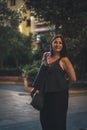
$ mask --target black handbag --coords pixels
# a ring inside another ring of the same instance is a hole
[[[39,90],[38,94],[37,91],[32,98],[31,105],[36,109],[40,111],[43,107],[44,101],[43,95]]]
[[[32,97],[32,100],[30,104],[36,109],[40,111],[43,107],[44,103],[44,88],[45,80],[46,74],[45,76],[46,72],[46,67],[43,65],[41,65],[39,71],[36,76],[34,81],[32,85],[35,89],[40,90],[38,92],[36,91]]]

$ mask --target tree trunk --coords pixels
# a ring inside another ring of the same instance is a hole
[[[3,64],[3,60],[0,60],[0,67],[3,68],[4,67]]]
[[[19,66],[19,61],[16,57],[15,63],[16,61],[16,68],[20,67]]]

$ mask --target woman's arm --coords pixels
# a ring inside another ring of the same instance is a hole
[[[65,70],[69,77],[69,82],[72,83],[76,81],[76,76],[74,68],[71,62],[70,61],[67,57],[63,57],[65,58],[62,58],[63,66],[64,70]]]

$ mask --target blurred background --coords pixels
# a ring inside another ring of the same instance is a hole
[[[42,55],[45,51],[49,51],[50,45],[50,40],[52,36],[59,33],[63,34],[66,44],[68,52],[68,55],[70,59],[74,66],[76,72],[77,78],[77,80],[83,81],[87,81],[87,3],[86,1],[76,0],[70,0],[72,1],[66,0],[63,1],[59,0],[54,0],[56,1],[49,0],[45,1],[37,0],[0,0],[0,76],[15,76],[24,77],[28,76],[31,82],[34,78],[34,77],[38,70],[41,60]]]

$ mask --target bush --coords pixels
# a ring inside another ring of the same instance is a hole
[[[22,67],[21,66],[22,77],[25,78],[26,78],[31,81],[33,80],[39,69],[40,63],[40,61],[35,61],[31,64],[33,65],[27,64]]]
[[[4,69],[0,69],[0,76],[21,76],[21,71],[19,69],[13,68],[2,68]]]

